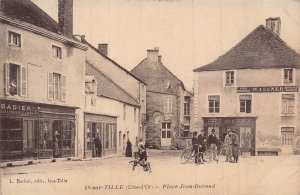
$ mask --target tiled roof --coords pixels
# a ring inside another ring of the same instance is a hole
[[[207,71],[219,70],[240,69],[250,69],[273,68],[280,68],[289,67],[300,68],[300,55],[295,52],[294,50],[287,46],[285,42],[272,32],[268,29],[262,25],[261,25],[249,34],[235,46],[233,48],[213,62],[207,65],[194,69],[194,72]]]
[[[131,70],[131,73],[142,80],[147,84],[147,86],[146,90],[149,91],[168,94],[177,95],[178,95],[178,86],[182,86],[184,89],[184,85],[181,80],[180,80],[171,72],[160,62],[153,62],[149,60],[146,59],[142,60],[138,65]],[[166,87],[168,82],[170,82],[170,87]]]
[[[86,75],[91,76],[95,76],[97,80],[98,83],[97,88],[97,95],[100,96],[106,97],[112,99],[125,103],[135,106],[139,106],[139,103],[123,89],[119,86],[111,79],[106,75],[104,74],[98,69],[90,62],[86,60]]]
[[[13,19],[17,19],[24,22],[32,24],[50,31],[57,33],[59,28],[57,22],[30,0],[0,0],[0,11],[6,16]]]

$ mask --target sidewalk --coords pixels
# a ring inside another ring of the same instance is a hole
[[[57,158],[47,159],[38,159],[30,160],[16,161],[12,161],[4,162],[0,163],[0,168],[12,167],[17,166],[23,166],[35,164],[44,163],[51,163],[60,162],[77,161],[93,161],[110,158],[119,157],[123,156],[123,154],[114,154],[105,156],[101,157],[89,158],[82,159],[78,157]]]

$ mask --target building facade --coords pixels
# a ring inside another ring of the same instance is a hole
[[[215,129],[218,136],[223,141],[228,128],[235,131],[240,137],[240,148],[245,152],[249,152],[253,155],[272,155],[297,153],[299,149],[300,121],[299,87],[300,81],[300,56],[295,51],[288,47],[284,41],[279,37],[280,29],[280,18],[268,18],[266,27],[261,25],[248,35],[239,43],[226,53],[210,64],[201,67],[194,70],[194,87],[195,99],[193,120],[196,130],[204,129],[206,134],[210,134],[211,129]]]
[[[132,74],[144,81],[147,85],[146,94],[147,103],[146,104],[147,121],[146,128],[146,141],[150,147],[157,148],[169,148],[171,147],[178,148],[183,146],[187,140],[184,138],[189,138],[190,134],[189,114],[191,103],[190,104],[192,94],[186,92],[184,84],[162,64],[161,57],[158,53],[158,48],[147,50],[147,58],[141,61],[131,72]],[[184,109],[186,112],[184,116]],[[185,110],[184,105],[186,105]]]
[[[63,157],[69,157],[76,156],[77,150],[77,139],[75,139],[78,129],[78,125],[76,119],[79,113],[78,108],[83,106],[84,101],[84,76],[85,52],[87,48],[85,45],[72,39],[72,20],[66,21],[63,18],[72,18],[72,12],[68,11],[72,8],[72,1],[67,0],[59,4],[60,20],[60,25],[56,22],[38,7],[30,1],[2,0],[0,6],[0,74],[1,75],[0,84],[0,161],[5,161],[44,158]],[[72,88],[74,85],[79,87]],[[23,12],[19,12],[20,8]]]

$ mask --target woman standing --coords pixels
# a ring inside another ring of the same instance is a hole
[[[129,139],[127,141],[126,150],[125,157],[132,157],[132,145]]]

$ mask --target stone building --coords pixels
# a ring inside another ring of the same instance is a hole
[[[141,61],[136,67],[131,70],[132,74],[139,78],[147,84],[146,93],[147,102],[146,105],[147,120],[146,129],[146,142],[148,142],[150,147],[159,148],[169,148],[173,147],[176,148],[184,146],[190,141],[185,139],[190,137],[190,126],[189,121],[190,108],[191,93],[187,93],[183,83],[163,65],[158,48],[147,50],[147,58]],[[186,104],[186,115],[184,116],[184,101]],[[185,117],[185,125],[184,123],[184,119]]]
[[[280,18],[270,18],[266,20],[266,26],[260,25],[230,50],[210,64],[194,69],[194,113],[193,117],[195,128],[199,130],[203,128],[208,135],[213,127],[222,141],[228,128],[234,130],[240,137],[240,146],[242,151],[260,155],[268,154],[275,155],[283,153],[296,153],[299,149],[300,123],[299,85],[300,83],[300,56],[283,41],[280,37]]]
[[[72,39],[73,28],[72,19],[72,0],[59,0],[59,24],[37,6],[29,0],[20,1],[18,0],[0,0],[0,103],[0,161],[22,160],[27,159],[62,157],[69,157],[76,156],[78,151],[77,146],[78,139],[75,138],[78,133],[78,125],[76,119],[80,114],[78,108],[84,106],[84,77],[85,53],[87,46],[79,42]]]
[[[84,43],[88,45],[89,49],[86,53],[86,93],[85,105],[83,108],[84,115],[83,126],[84,131],[80,136],[84,137],[84,144],[82,145],[84,152],[84,157],[92,157],[92,140],[98,135],[102,141],[103,145],[103,155],[107,155],[125,152],[126,143],[129,138],[135,151],[138,138],[145,138],[145,124],[143,118],[146,113],[146,87],[145,83],[133,75],[120,65],[108,57],[108,44],[99,44],[97,49],[85,40]],[[88,87],[92,85],[96,85],[93,87]]]

